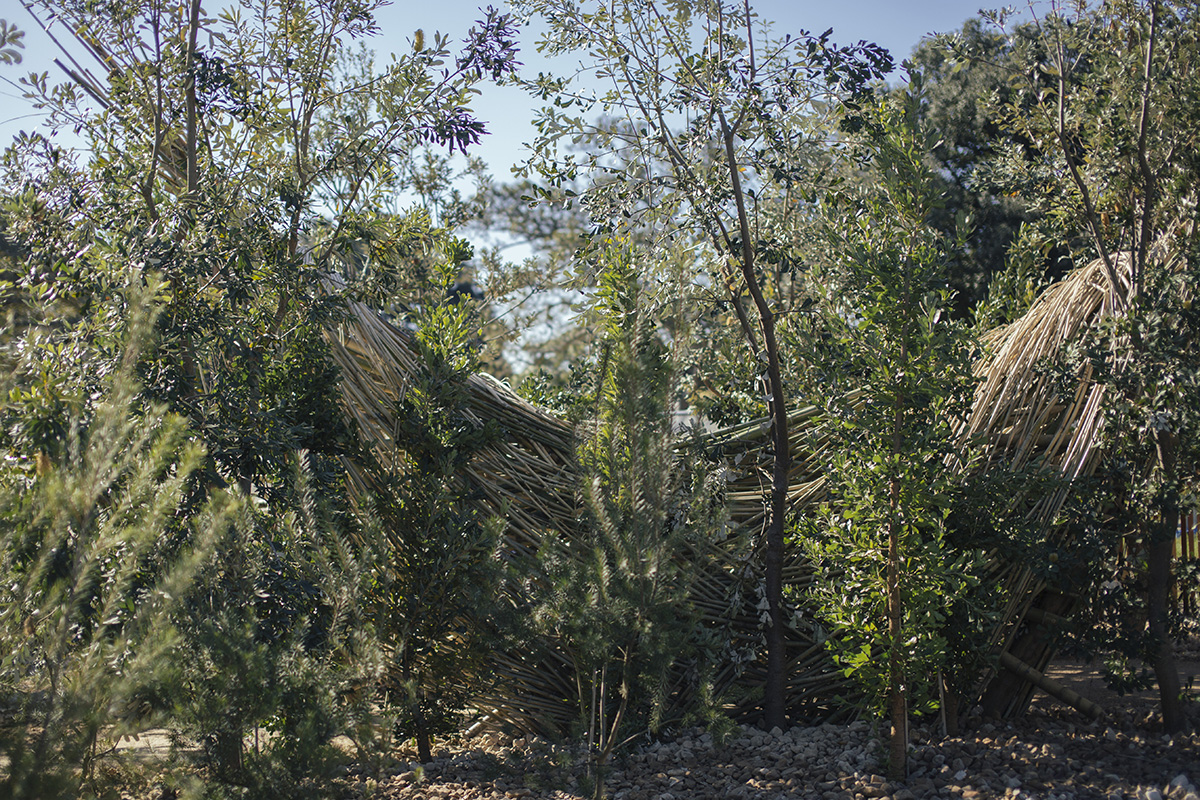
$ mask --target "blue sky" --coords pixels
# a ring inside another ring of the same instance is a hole
[[[965,20],[977,14],[981,6],[979,0],[926,0],[919,2],[900,0],[834,0],[821,2],[804,0],[750,0],[761,19],[771,21],[776,36],[806,30],[815,35],[833,27],[833,40],[841,44],[864,40],[878,43],[890,49],[897,65],[925,34],[960,29]],[[522,143],[530,141],[534,134],[531,123],[533,104],[518,89],[488,87],[476,106],[481,118],[487,121],[490,134],[476,153],[489,163],[498,178],[507,178],[509,165],[521,158]],[[405,43],[416,28],[446,32],[457,38],[480,16],[478,8],[488,0],[442,0],[433,7],[421,8],[402,2],[387,8],[379,18],[386,35],[376,45],[377,50],[395,49]],[[535,34],[528,31],[522,38],[522,69],[534,74],[548,66],[535,51]]]
[[[792,0],[760,0],[752,3],[760,18],[773,21],[775,34],[793,33],[805,29],[816,34],[833,27],[833,39],[841,44],[861,40],[877,42],[890,50],[898,63],[925,34],[956,29],[981,6],[977,0],[927,0],[918,3],[893,0]],[[489,0],[438,0],[417,3],[401,0],[383,9],[378,18],[383,32],[368,44],[382,55],[407,49],[414,31],[422,28],[427,35],[439,30],[457,41],[481,14],[479,8]],[[26,31],[25,61],[20,66],[0,66],[0,110],[0,147],[6,145],[19,130],[37,127],[40,117],[20,98],[20,90],[14,85],[18,77],[30,71],[49,71],[52,79],[62,75],[52,62],[57,50],[15,0],[0,0],[0,14]],[[509,166],[521,158],[521,144],[532,139],[532,103],[517,89],[486,87],[476,106],[479,117],[486,121],[490,133],[476,153],[490,164],[498,179],[507,179]],[[533,73],[544,66],[535,52],[532,33],[522,37],[522,60]],[[502,0],[490,0],[499,7],[507,6]],[[210,0],[209,12],[221,4]]]

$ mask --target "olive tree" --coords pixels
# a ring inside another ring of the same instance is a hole
[[[1006,29],[1003,16],[993,20],[1011,43],[1012,56],[1004,65],[1016,93],[1004,110],[1006,125],[1029,144],[1024,149],[1007,148],[1009,177],[1016,190],[1036,193],[1049,218],[1062,229],[1080,231],[1083,243],[1073,254],[1078,260],[1100,259],[1111,299],[1099,328],[1073,352],[1075,363],[1090,362],[1094,378],[1107,386],[1105,440],[1114,464],[1125,471],[1128,496],[1142,511],[1134,535],[1144,543],[1147,560],[1148,661],[1153,664],[1160,690],[1165,727],[1176,731],[1183,723],[1179,681],[1167,624],[1171,556],[1186,482],[1196,473],[1196,320],[1191,311],[1194,290],[1197,175],[1195,132],[1200,109],[1192,75],[1200,54],[1200,21],[1191,5],[1154,1],[1106,3],[1092,10],[1080,4],[1069,12],[1056,6],[1018,36]],[[965,63],[984,57],[959,41],[958,57]]]
[[[404,274],[412,252],[436,246],[437,229],[425,218],[391,213],[392,195],[411,151],[428,142],[459,150],[476,142],[485,129],[468,107],[474,84],[512,66],[514,51],[506,19],[492,12],[469,36],[464,53],[454,55],[447,36],[422,40],[381,66],[355,42],[376,32],[375,4],[333,0],[300,3],[250,2],[234,4],[209,18],[198,3],[113,3],[103,15],[49,1],[32,5],[39,19],[62,22],[88,44],[107,80],[95,80],[83,65],[74,65],[74,82],[54,86],[46,73],[24,79],[31,98],[48,112],[50,127],[78,127],[91,151],[86,166],[76,172],[71,193],[56,199],[72,236],[101,242],[131,261],[159,270],[169,283],[159,354],[146,387],[189,417],[209,444],[213,480],[268,494],[290,482],[284,467],[291,449],[306,448],[324,465],[347,446],[334,420],[322,419],[314,401],[328,396],[329,370],[300,370],[280,376],[279,367],[320,352],[321,325],[338,314],[338,286],[326,279],[341,272],[350,293],[389,299],[423,280]],[[9,186],[33,189],[37,201],[37,170],[66,161],[59,149],[32,136],[20,143]],[[8,229],[36,254],[55,238],[36,231],[38,215],[31,213]]]
[[[770,511],[764,532],[762,573],[769,610],[764,718],[767,727],[786,727],[784,627],[782,572],[790,454],[787,415],[788,403],[777,326],[782,300],[763,273],[787,248],[773,217],[760,213],[783,194],[795,205],[809,188],[814,143],[829,135],[828,120],[818,110],[840,95],[854,96],[891,68],[890,55],[875,45],[835,46],[826,34],[771,37],[747,2],[693,4],[647,0],[575,3],[558,0],[527,0],[513,5],[519,11],[540,14],[549,30],[538,49],[550,56],[581,53],[589,66],[572,80],[543,75],[527,82],[528,89],[551,103],[538,114],[534,153],[527,167],[555,186],[582,176],[589,181],[581,199],[598,231],[641,227],[664,237],[680,237],[694,244],[703,271],[694,278],[719,288],[738,325],[770,416]],[[589,145],[585,152],[560,153],[556,145],[579,138]]]

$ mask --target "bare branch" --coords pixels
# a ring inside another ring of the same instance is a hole
[[[1151,242],[1157,181],[1149,163],[1147,152],[1153,74],[1153,60],[1158,28],[1158,0],[1150,2],[1150,28],[1144,63],[1141,105],[1138,122],[1138,135],[1137,158],[1143,184],[1143,193],[1140,226],[1135,260],[1132,269],[1132,293],[1136,294]]]
[[[1065,48],[1060,25],[1055,25],[1056,54],[1058,58],[1057,69],[1058,74],[1057,113],[1055,128],[1057,141],[1072,180],[1080,194],[1084,206],[1085,220],[1103,264],[1117,309],[1122,310],[1126,307],[1126,294],[1118,277],[1112,257],[1105,243],[1090,192],[1073,155],[1066,129],[1066,99],[1068,88],[1067,79],[1069,75]]]

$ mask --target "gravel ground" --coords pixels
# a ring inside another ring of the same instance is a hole
[[[1094,722],[1042,696],[1024,718],[1003,724],[971,719],[962,737],[942,738],[924,730],[914,730],[908,780],[892,784],[883,777],[879,749],[866,723],[839,726],[799,727],[786,732],[740,728],[723,744],[700,730],[681,732],[673,740],[642,745],[615,764],[605,783],[613,800],[685,800],[708,798],[807,798],[835,800],[947,798],[990,799],[1200,800],[1200,704],[1189,706],[1192,732],[1171,737],[1156,731],[1150,697],[1132,698],[1103,721]],[[395,800],[498,800],[502,798],[557,800],[586,797],[587,780],[567,751],[534,739],[477,739],[439,752],[436,761],[422,769],[414,763],[402,764],[380,779],[358,778],[358,794]]]

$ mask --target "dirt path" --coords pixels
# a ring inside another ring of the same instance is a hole
[[[1159,702],[1157,688],[1146,689],[1122,695],[1108,687],[1104,680],[1102,667],[1096,662],[1088,663],[1080,660],[1062,659],[1051,665],[1046,674],[1086,698],[1096,703],[1126,724],[1132,723],[1152,729]],[[1195,696],[1200,692],[1200,659],[1189,658],[1177,662],[1182,685]],[[1034,706],[1049,707],[1059,702],[1040,692],[1034,698]]]

